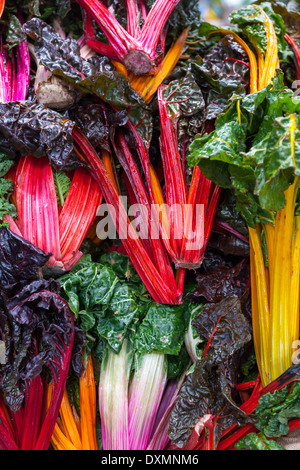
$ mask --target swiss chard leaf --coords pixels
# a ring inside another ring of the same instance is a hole
[[[217,302],[229,297],[236,296],[241,299],[249,278],[249,264],[244,259],[232,267],[229,267],[223,264],[215,268],[212,272],[206,273],[199,273],[196,278],[197,286],[193,292],[193,296],[203,298],[208,302]]]
[[[183,345],[184,334],[187,328],[190,313],[186,305],[174,306],[157,304],[147,295],[144,286],[130,262],[128,257],[117,252],[101,255],[100,263],[87,260],[60,279],[64,295],[79,324],[96,343],[103,342],[115,353],[119,353],[125,338],[129,339],[133,346],[134,351],[139,355],[154,352],[181,357],[184,359],[184,355],[181,350]]]
[[[26,36],[22,29],[22,26],[19,19],[16,15],[12,13],[8,13],[3,30],[4,33],[5,31],[5,45],[8,50],[9,50],[16,46],[21,42],[26,40]]]
[[[69,191],[71,185],[71,181],[67,174],[61,171],[57,171],[53,170],[53,176],[56,194],[58,205],[59,203],[62,207],[63,206],[65,199]]]
[[[284,448],[277,442],[273,440],[269,439],[262,433],[248,433],[245,437],[241,439],[234,445],[237,450],[257,450],[255,451],[262,450],[284,450]]]
[[[16,285],[20,287],[31,281],[37,279],[39,271],[42,267],[49,259],[51,255],[44,252],[22,238],[12,232],[8,228],[4,227],[0,229],[0,287],[2,291],[9,292],[14,290]]]
[[[135,348],[139,354],[157,352],[164,354],[168,354],[177,356],[180,353],[182,346],[184,334],[187,328],[187,310],[186,305],[170,306],[151,302],[146,314],[138,328],[134,340]]]
[[[134,269],[129,264],[126,255],[116,254],[109,257],[109,263],[86,262],[81,265],[79,269],[76,268],[66,275],[59,279],[66,298],[71,309],[78,319],[80,325],[96,341],[106,341],[113,350],[118,354],[126,336],[131,335],[135,332],[135,326],[137,322],[144,314],[149,301],[140,279],[136,279],[135,274],[131,279],[128,269]],[[102,261],[106,262],[109,255],[103,255]]]
[[[283,436],[287,434],[289,430],[289,426],[288,423],[290,418],[299,418],[300,414],[300,385],[296,382],[291,389],[288,385],[280,390],[276,390],[272,393],[268,393],[262,396],[260,399],[255,412],[257,419],[256,427],[257,427],[259,431],[264,433],[266,437],[274,438]]]
[[[299,170],[299,125],[297,116],[299,112],[300,100],[296,97],[292,97],[292,91],[283,85],[282,73],[278,73],[271,86],[240,99],[234,100],[216,122],[215,130],[211,134],[204,136],[197,136],[190,147],[190,164],[197,164],[206,176],[220,186],[233,189],[237,202],[237,207],[249,226],[255,227],[258,220],[272,224],[274,220],[274,211],[282,208],[285,202],[283,193]],[[291,114],[296,115],[295,145],[291,136]]]
[[[36,157],[40,157],[47,155],[53,166],[59,169],[70,169],[79,166],[79,159],[74,155],[73,146],[72,130],[75,124],[73,121],[64,118],[58,113],[47,108],[42,105],[35,104],[30,102],[16,102],[0,103],[0,141],[4,152],[12,159],[19,155],[32,155]]]
[[[232,398],[230,383],[234,383],[234,372],[232,377],[233,369],[230,365],[234,356],[246,344],[251,340],[248,323],[241,311],[240,301],[236,298],[230,298],[214,304],[205,304],[199,315],[192,321],[200,337],[207,341],[207,346],[202,358],[196,362],[192,372],[188,375],[172,412],[169,429],[169,435],[173,443],[180,448],[186,444],[200,418],[208,414],[218,417],[215,427],[214,435],[217,442],[223,428],[230,426],[236,420],[245,422],[247,418]]]
[[[41,447],[48,446],[59,409],[71,360],[75,334],[73,316],[67,304],[60,296],[60,286],[58,282],[52,279],[46,280],[38,277],[38,272],[47,261],[50,256],[6,228],[0,228],[0,280],[0,335],[5,344],[5,363],[0,365],[0,384],[1,394],[12,413],[18,411],[22,405],[31,380],[39,376],[47,377],[47,370],[54,379],[55,398],[51,407],[52,419],[46,415],[40,429],[31,429],[37,438],[40,431]],[[76,341],[76,350],[74,364],[77,368],[82,361],[78,361],[83,343],[83,336],[79,334]],[[17,433],[22,433],[23,429],[19,429]],[[82,370],[82,364],[79,368],[81,374]]]
[[[35,42],[35,52],[40,63],[53,73],[72,83],[78,87],[82,92],[94,95],[100,98],[114,109],[121,111],[126,111],[131,122],[136,128],[144,141],[150,144],[152,133],[152,116],[150,111],[146,104],[136,91],[132,89],[126,77],[122,74],[117,72],[111,62],[106,58],[99,55],[94,56],[90,59],[86,60],[81,57],[78,42],[71,38],[64,39],[50,26],[38,18],[34,18],[24,25],[24,30]]]
[[[238,26],[238,32],[248,39],[261,53],[266,54],[267,42],[265,19],[263,13],[253,5],[249,5],[238,10],[233,11],[230,16],[230,22]],[[282,16],[274,11],[273,6],[271,2],[259,2],[261,7],[271,20],[274,26],[278,42],[278,50],[280,62],[287,61],[292,55],[284,38],[286,31],[286,27]]]
[[[98,72],[99,66],[105,63],[105,67],[112,68],[106,60],[94,63],[94,58],[86,60],[80,56],[80,47],[77,41],[72,38],[62,38],[60,34],[55,32],[53,28],[44,21],[39,18],[33,18],[23,25],[23,30],[28,36],[35,41],[34,47],[37,60],[55,75],[62,77],[73,83],[76,83]]]
[[[0,178],[0,221],[2,220],[5,215],[9,215],[14,218],[18,217],[17,216],[17,212],[16,207],[13,203],[10,202],[9,198],[13,192],[14,187],[13,186],[13,182],[4,178]]]
[[[165,102],[168,115],[175,129],[177,125],[178,140],[180,143],[184,140],[186,148],[189,142],[193,139],[198,132],[201,132],[205,118],[205,101],[202,92],[193,75],[191,72],[187,72],[185,76],[179,79],[170,81],[168,85],[163,88],[162,97]]]
[[[224,111],[233,95],[238,96],[245,96],[249,83],[249,60],[245,52],[241,46],[234,41],[232,37],[228,35],[216,43],[202,59],[192,63],[192,70],[204,94],[206,105],[206,119],[209,120],[215,119],[220,113]]]

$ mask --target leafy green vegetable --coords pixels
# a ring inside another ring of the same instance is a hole
[[[253,433],[248,433],[245,437],[241,439],[234,445],[237,450],[284,450],[284,448],[277,442],[273,440],[267,438],[264,434],[260,433],[259,434]]]
[[[59,279],[65,296],[81,327],[93,338],[93,342],[105,342],[116,354],[120,351],[125,338],[129,338],[138,354],[154,352],[178,356],[181,351],[185,333],[189,319],[188,310],[185,304],[174,306],[156,304],[147,294],[143,284],[137,275],[127,256],[115,252],[101,256],[100,263],[91,261],[89,257],[84,259],[69,273]]]
[[[291,389],[289,385],[280,390],[276,390],[272,393],[267,393],[261,397],[255,412],[257,419],[256,427],[268,437],[280,437],[286,435],[289,430],[288,422],[290,418],[296,418],[300,417],[300,387],[299,383],[295,383]]]
[[[150,112],[144,101],[135,90],[132,89],[126,77],[121,73],[117,72],[111,62],[105,57],[98,55],[86,60],[80,55],[80,48],[78,43],[74,38],[69,38],[65,40],[48,24],[38,18],[33,18],[24,25],[24,30],[30,38],[35,41],[34,47],[37,58],[40,62],[43,65],[54,74],[72,83],[83,92],[94,95],[101,99],[115,109],[122,111],[126,110],[128,117],[132,123],[139,131],[144,141],[150,143],[152,132],[152,117]]]
[[[0,177],[3,177],[10,169],[13,166],[14,162],[12,159],[8,158],[8,156],[4,153],[0,152]]]
[[[300,414],[300,384],[296,382],[291,386],[287,385],[280,389],[276,389],[273,393],[267,393],[261,396],[258,404],[255,410],[255,427],[258,429],[259,433],[249,433],[235,444],[235,448],[239,450],[281,450],[285,449],[275,439],[287,435],[289,431],[289,420],[293,418],[299,418]]]
[[[226,109],[228,102],[233,96],[245,96],[249,83],[249,60],[246,53],[240,45],[236,43],[230,35],[223,37],[200,59],[193,61],[191,65],[191,69],[204,95],[206,104],[206,111],[205,116],[207,120],[215,119],[218,115]]]
[[[267,47],[267,42],[265,24],[265,20],[262,12],[253,5],[249,5],[242,8],[231,13],[229,18],[231,23],[238,26],[237,32],[247,38],[261,53],[265,54]],[[278,42],[278,50],[280,62],[288,61],[292,55],[284,38],[286,31],[286,27],[283,19],[280,14],[275,13],[271,2],[259,2],[259,6],[264,10],[273,23]]]
[[[177,355],[179,354],[182,346],[184,333],[186,329],[187,320],[186,315],[187,308],[184,304],[175,307],[154,303],[151,304],[136,333],[134,340],[136,350],[140,353],[160,352],[164,354]]]
[[[70,178],[65,173],[61,171],[57,171],[53,170],[54,183],[57,197],[57,200],[60,205],[63,206],[66,197],[70,188],[71,182]]]
[[[283,85],[283,74],[279,73],[274,80],[273,85],[243,98],[234,100],[217,120],[215,129],[211,134],[204,136],[197,136],[190,147],[190,165],[198,164],[203,173],[221,187],[232,188],[237,200],[238,208],[249,226],[254,227],[258,221],[273,223],[274,211],[278,210],[283,207],[285,201],[283,193],[291,182],[294,176],[299,174],[299,124],[297,116],[300,108],[300,99],[292,96],[292,91]],[[290,131],[290,114],[296,114],[295,151],[291,140]]]
[[[234,376],[235,372],[230,365],[235,354],[246,344],[251,340],[248,323],[241,311],[240,300],[236,297],[232,297],[213,304],[206,304],[195,319],[193,323],[200,337],[205,340],[206,346],[202,358],[196,362],[191,373],[189,373],[171,415],[169,430],[169,435],[173,443],[180,448],[184,447],[199,419],[205,415],[210,414],[217,417],[214,438],[217,441],[221,431],[237,419],[245,422],[247,418],[231,398],[231,388],[230,384],[234,383]]]
[[[78,158],[74,155],[73,150],[74,145],[72,135],[72,130],[75,124],[73,121],[64,118],[58,113],[33,102],[29,100],[22,102],[16,102],[0,103],[0,142],[2,151],[6,154],[9,161],[13,160],[19,155],[32,155],[37,157],[41,157],[47,155],[52,165],[58,169],[70,169],[78,166]]]
[[[6,47],[10,50],[21,42],[25,40],[26,40],[26,36],[22,29],[22,27],[20,21],[16,15],[14,14],[9,14],[8,16],[8,20],[6,23]]]
[[[2,220],[4,216],[5,215],[9,215],[14,218],[18,217],[17,216],[17,213],[16,206],[8,200],[13,191],[13,182],[9,180],[3,179],[5,178],[0,178],[0,220]]]

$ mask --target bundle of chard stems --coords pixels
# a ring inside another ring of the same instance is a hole
[[[187,277],[202,266],[222,193],[221,188],[204,176],[196,164],[187,177],[185,154],[188,150],[180,140],[177,115],[170,112],[168,85],[189,41],[189,27],[185,28],[168,49],[165,47],[167,31],[164,27],[181,0],[157,0],[149,10],[144,1],[126,0],[127,28],[121,26],[103,1],[97,0],[78,0],[84,20],[83,42],[92,57],[97,54],[109,59],[147,106],[155,103],[157,107],[161,132],[159,142],[162,174],[153,165],[150,145],[143,140],[136,126],[128,119],[125,130],[120,126],[111,136],[111,148],[97,151],[78,125],[73,128],[74,153],[81,165],[73,171],[65,171],[63,176],[51,167],[47,155],[37,159],[32,155],[22,155],[5,176],[14,186],[11,199],[16,208],[17,217],[4,216],[3,221],[15,235],[28,241],[50,256],[46,265],[66,274],[83,259],[82,243],[88,235],[95,238],[95,223],[98,208],[104,201],[115,209],[116,227],[123,250],[129,258],[150,297],[155,303],[177,307],[183,304]],[[239,409],[246,415],[253,414],[262,396],[280,390],[294,380],[288,372],[292,366],[292,348],[297,349],[299,337],[300,269],[300,219],[295,210],[300,178],[296,177],[285,193],[285,207],[275,213],[274,225],[257,223],[256,228],[249,227],[251,305],[253,341],[258,372],[256,380],[238,384],[235,389],[245,398]],[[75,405],[75,397],[64,383],[56,413],[52,417],[51,432],[44,444],[56,450],[100,450],[97,425],[99,412],[102,420],[102,443],[104,449],[134,449],[138,448],[179,449],[168,440],[168,418],[185,378],[170,388],[169,407],[162,405],[166,376],[162,357],[147,357],[159,375],[162,388],[151,382],[159,403],[150,405],[157,415],[150,417],[148,410],[136,418],[130,403],[130,392],[124,399],[129,401],[126,418],[135,433],[143,433],[149,423],[147,438],[132,437],[132,429],[115,429],[108,407],[117,415],[117,410],[111,402],[115,383],[127,378],[100,374],[94,367],[93,352],[89,351],[82,361],[83,372],[78,379],[80,413]],[[263,17],[267,43],[264,57],[254,42],[250,47],[235,30],[220,28],[213,31],[225,37],[229,35],[245,52],[249,61],[250,84],[247,92],[252,95],[271,85],[280,66],[277,36],[273,22],[260,6],[253,5]],[[0,98],[2,103],[25,101],[29,91],[30,59],[26,40],[8,52],[1,39],[0,69],[1,79]],[[223,431],[216,445],[214,435],[218,417],[210,416],[199,431],[195,428],[184,449],[189,450],[233,449],[238,440],[257,430],[253,423],[240,426],[237,422]],[[5,439],[0,439],[2,448],[30,448],[31,444],[24,438],[17,439],[25,413],[11,414],[1,397],[0,406],[0,421]],[[143,231],[155,228],[156,237],[137,238],[130,218],[120,198],[124,182],[131,204],[140,204],[143,208],[139,218]],[[108,355],[107,364],[124,372],[129,353],[124,346],[120,354]],[[285,38],[297,62],[296,73],[300,80],[300,51],[293,39],[286,33]],[[291,149],[295,154],[296,117],[291,113],[289,133]],[[54,384],[50,382],[44,391],[46,408],[52,405]],[[69,189],[57,199],[56,188],[65,177]],[[150,419],[159,416],[158,405],[165,411],[156,429]],[[300,424],[299,418],[293,418],[289,424],[289,431],[295,430]],[[203,210],[201,222],[196,218],[199,204]],[[123,181],[118,180],[116,166],[122,169]],[[128,133],[135,142],[134,153],[128,139]],[[5,2],[0,0],[0,16],[5,10]],[[167,211],[167,207],[176,207],[178,211]],[[129,233],[129,237],[122,237],[123,230]],[[266,266],[264,249],[269,262]]]

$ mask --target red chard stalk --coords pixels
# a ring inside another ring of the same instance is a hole
[[[46,280],[39,276],[39,272],[50,256],[23,238],[3,226],[0,230],[0,245],[1,249],[0,264],[0,304],[0,337],[5,345],[5,360],[0,365],[0,450],[48,450],[58,415],[71,363],[76,365],[75,355],[78,354],[73,347],[75,343],[81,350],[83,338],[76,334],[72,312],[60,295],[61,285],[52,279]],[[47,403],[48,388],[51,383],[51,399]],[[75,365],[74,372],[80,375],[80,370]],[[12,281],[15,288],[9,287]]]
[[[136,230],[129,217],[126,209],[119,195],[117,185],[110,175],[101,159],[89,141],[79,129],[75,126],[73,129],[73,137],[75,144],[75,150],[82,159],[88,163],[93,173],[98,184],[100,185],[103,196],[115,222],[116,229],[128,256],[153,300],[159,303],[172,304],[178,304],[182,302],[182,289],[177,286],[171,266],[166,253],[162,249],[157,254],[153,249],[150,253],[147,248],[148,240],[144,240],[138,236]],[[139,177],[140,176],[136,175],[134,182],[140,184]],[[154,240],[155,246],[159,247],[159,240]],[[140,196],[144,187],[139,186]],[[125,148],[125,142],[123,142],[123,151]],[[130,159],[129,153],[126,158]]]
[[[82,242],[94,220],[102,200],[102,193],[87,169],[81,168],[76,169],[70,182],[70,187],[62,206],[58,202],[54,180],[53,171],[47,157],[38,158],[30,156],[20,158],[17,168],[15,179],[15,197],[18,214],[18,219],[14,225],[10,218],[5,217],[12,231],[21,233],[23,237],[44,251],[52,254],[47,264],[57,266],[68,271],[81,258],[82,254],[79,249]]]
[[[87,14],[85,25],[85,29],[87,44],[99,52],[111,58],[115,58],[120,62],[124,64],[127,69],[137,75],[141,75],[154,73],[156,68],[160,61],[160,56],[163,51],[158,52],[160,39],[168,19],[173,10],[181,0],[157,0],[149,12],[145,13],[145,4],[141,8],[141,14],[144,18],[144,22],[141,28],[139,25],[140,13],[139,13],[136,0],[126,0],[127,18],[127,25],[125,30],[106,6],[98,0],[76,0]],[[109,47],[103,43],[99,42],[98,44],[92,31],[90,18],[94,19],[109,42]]]
[[[164,191],[150,161],[149,149],[144,144],[134,126],[128,123],[129,128],[133,132],[137,145],[137,152],[142,165],[146,180],[153,211],[153,216],[156,220],[160,230],[162,240],[169,255],[177,268],[186,269],[195,269],[201,265],[209,238],[221,192],[220,188],[217,187],[202,174],[196,165],[193,169],[191,182],[188,186],[185,164],[184,142],[181,153],[178,137],[178,121],[183,108],[187,114],[191,114],[192,105],[189,105],[190,93],[183,96],[181,88],[195,86],[187,77],[186,81],[175,81],[168,85],[160,85],[157,94],[161,129],[160,146],[164,180]]]
[[[298,82],[299,80],[298,86],[299,88],[300,84],[300,50],[298,46],[291,36],[287,34],[285,34],[285,38],[291,47],[294,53],[294,57],[296,69],[296,75]]]

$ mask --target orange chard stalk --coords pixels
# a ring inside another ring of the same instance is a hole
[[[70,403],[67,391],[65,388],[58,419],[52,435],[51,442],[55,450],[98,450],[96,434],[96,388],[92,358],[89,354],[87,365],[79,379],[80,403],[80,418],[74,407]],[[51,394],[51,387],[48,393],[48,401]]]
[[[177,63],[180,57],[185,44],[185,43],[189,30],[187,27],[182,33],[177,40],[171,47],[166,54],[162,62],[159,66],[156,72],[153,76],[139,77],[136,76],[131,73],[128,74],[129,81],[132,88],[136,90],[144,99],[147,104],[151,101],[157,90],[159,86],[165,79],[173,70]],[[120,73],[123,70],[119,69]]]

